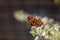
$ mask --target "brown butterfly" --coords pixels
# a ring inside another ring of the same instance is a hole
[[[32,16],[29,16],[28,18],[28,22],[29,22],[31,26],[36,26],[37,27],[43,23],[41,20],[42,19],[37,19]]]

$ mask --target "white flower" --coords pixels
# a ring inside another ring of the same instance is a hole
[[[37,19],[42,19],[42,17],[40,16],[35,16],[36,19],[39,20]]]
[[[45,35],[45,37],[44,35],[45,39],[48,39],[48,36]]]
[[[37,33],[40,37],[41,35],[42,37],[43,31],[39,26],[37,29]]]
[[[50,24],[53,24],[54,22],[54,18],[53,20],[52,18],[48,20],[49,25]]]
[[[56,23],[52,25],[55,27],[58,27],[60,25]]]
[[[37,35],[34,40],[39,40],[39,37]]]
[[[59,30],[56,26],[54,29],[55,32],[58,32]]]
[[[40,20],[42,20],[44,24],[48,23],[48,17],[44,17]]]
[[[44,28],[44,30],[48,30],[50,26],[49,24],[46,24]]]
[[[26,20],[29,15],[24,12],[23,10],[18,10],[20,11],[15,11],[14,13],[14,17],[19,21],[23,21],[21,22],[25,21],[26,21]]]
[[[59,22],[56,22],[54,21],[54,19],[50,19],[48,17],[41,17],[41,20],[42,20],[43,24],[40,27],[36,27],[36,30],[37,30],[36,34],[33,34],[38,36],[35,36],[35,40],[40,40],[41,37],[43,39],[44,38],[44,39],[49,39],[49,40],[57,40],[57,35],[55,35],[59,33],[59,30],[60,30],[59,28],[60,28]],[[58,36],[59,38],[58,38],[60,40],[60,36]],[[38,17],[35,18],[40,19]],[[43,36],[43,38],[42,37]],[[55,22],[55,23],[54,22]],[[35,31],[35,30],[34,30]]]

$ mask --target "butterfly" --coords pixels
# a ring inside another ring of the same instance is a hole
[[[43,22],[42,23],[41,19],[36,19],[35,17],[31,16],[30,15],[27,19],[31,26],[36,26],[36,27],[40,26]]]

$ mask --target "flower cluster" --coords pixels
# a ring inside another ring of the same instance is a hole
[[[36,26],[32,26],[31,29],[30,33],[36,38],[33,40],[60,40],[60,26],[59,22],[55,22],[53,18],[43,17],[37,17],[35,14],[36,17],[35,18],[39,19],[40,18],[42,20],[43,24],[37,27]],[[24,10],[17,10],[19,11],[15,11],[14,14],[14,19],[15,17],[18,21],[23,22],[25,22],[28,16],[32,14],[26,14],[28,13],[23,11]],[[32,16],[33,16],[34,15],[32,15]]]
[[[46,17],[40,17],[43,23],[43,24],[38,27],[32,26],[31,29],[30,33],[36,38],[33,40],[60,40],[60,27],[59,22],[55,22],[54,19]],[[38,18],[37,16],[36,18]]]

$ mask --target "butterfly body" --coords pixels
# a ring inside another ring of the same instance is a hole
[[[31,26],[36,26],[37,27],[42,24],[42,23],[41,19],[36,19],[35,17],[31,16],[28,17],[28,22],[29,22]]]

